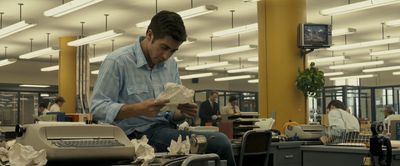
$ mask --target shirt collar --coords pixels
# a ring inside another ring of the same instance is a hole
[[[142,36],[138,36],[140,37],[137,37],[136,42],[135,41],[133,52],[134,50],[134,54],[136,57],[136,62],[137,68],[140,68],[144,66],[149,67],[149,66],[146,59],[142,49],[140,45],[140,42],[146,37]],[[161,63],[154,66],[154,68],[166,68],[165,61]]]

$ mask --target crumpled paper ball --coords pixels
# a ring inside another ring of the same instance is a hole
[[[2,147],[0,147],[0,161],[3,163],[8,162],[8,150],[6,148]]]
[[[173,83],[168,83],[164,85],[165,89],[162,93],[161,92],[157,98],[157,100],[163,100],[167,99],[170,101],[166,106],[161,109],[161,111],[175,111],[179,110],[177,108],[179,104],[193,103],[194,90],[189,89],[182,85],[177,84]]]
[[[185,121],[178,126],[178,130],[189,130],[190,125],[189,125],[187,121]]]
[[[188,155],[190,151],[190,141],[189,136],[186,136],[186,140],[184,141],[182,141],[182,137],[180,134],[177,140],[178,141],[171,140],[171,142],[170,147],[167,148],[169,152],[170,155]]]
[[[155,156],[155,152],[153,147],[149,145],[148,144],[148,137],[147,139],[146,135],[143,135],[141,139],[132,139],[131,142],[134,145],[135,153],[136,160],[132,163],[135,163],[142,162],[141,166],[148,166],[150,162],[154,160]]]
[[[31,146],[25,146],[18,143],[17,143],[12,146],[11,147],[8,153],[9,161],[11,165],[24,166],[32,166],[30,165],[41,166],[46,165],[47,161],[46,157],[47,155],[45,150],[43,149],[39,151],[37,151]]]

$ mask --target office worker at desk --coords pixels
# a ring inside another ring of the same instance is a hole
[[[53,103],[51,106],[49,112],[60,112],[61,110],[62,105],[65,103],[65,99],[63,97],[59,96],[55,99],[54,105]]]
[[[186,117],[194,117],[197,112],[197,105],[193,104],[182,104],[178,106],[179,111],[173,112],[160,112],[161,108],[166,105],[169,101],[155,99],[164,89],[164,85],[169,82],[181,84],[179,77],[177,64],[171,56],[187,38],[185,27],[181,17],[177,13],[166,11],[161,11],[152,18],[145,35],[137,38],[135,43],[119,49],[109,54],[100,67],[98,78],[94,88],[90,110],[93,114],[93,118],[96,120],[116,125],[123,129],[130,139],[137,138],[141,138],[144,134],[148,137],[150,145],[154,147],[157,152],[166,152],[169,145],[172,139],[176,140],[180,134],[184,138],[192,133],[205,135],[208,139],[207,153],[217,153],[221,159],[227,160],[229,165],[235,165],[232,149],[229,139],[223,133],[217,133],[205,132],[199,133],[188,131],[177,130],[177,124],[183,122]]]
[[[199,111],[199,115],[201,122],[201,126],[205,126],[207,124],[205,123],[210,123],[214,126],[216,126],[216,120],[218,119],[218,115],[220,115],[218,102],[217,104],[216,101],[217,97],[218,99],[218,92],[216,91],[211,91],[210,93],[209,91],[209,96],[207,100],[201,103]]]
[[[389,130],[390,124],[392,120],[400,120],[400,115],[396,115],[393,107],[389,105],[387,105],[386,107],[385,105],[384,112],[384,118],[385,118],[383,122],[384,126],[385,132],[388,132]]]
[[[231,115],[240,113],[240,110],[238,106],[238,102],[236,97],[234,96],[230,96],[228,101],[230,102],[227,105],[221,109],[221,115]]]
[[[353,115],[345,110],[347,110],[346,107],[343,102],[342,102],[338,100],[333,100],[328,104],[327,108],[329,112],[328,113],[329,126],[333,129],[336,130],[356,131],[359,132],[360,130],[360,126],[357,118]]]

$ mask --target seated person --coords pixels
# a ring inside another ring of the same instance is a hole
[[[359,132],[360,131],[360,127],[358,119],[353,115],[348,112],[345,105],[341,101],[337,100],[332,100],[328,105],[327,109],[329,110],[328,115],[329,125],[332,129],[350,131],[355,131]]]
[[[135,41],[135,43],[121,48],[109,54],[100,66],[98,77],[93,90],[92,99],[90,110],[93,115],[94,120],[112,124],[120,127],[130,139],[140,139],[143,135],[147,136],[149,145],[153,146],[156,152],[167,152],[172,139],[176,141],[180,134],[184,138],[193,134],[204,135],[207,139],[207,144],[206,153],[217,153],[222,160],[227,160],[227,165],[234,166],[235,164],[232,147],[229,140],[226,135],[218,132],[200,132],[181,130],[177,130],[177,124],[181,123],[187,118],[191,118],[197,114],[197,105],[189,103],[177,105],[179,110],[161,112],[160,110],[170,101],[154,99],[164,90],[164,85],[169,82],[181,84],[177,64],[171,56],[177,51],[181,44],[186,40],[187,36],[183,21],[179,14],[168,11],[159,11],[151,20],[146,32],[146,36],[139,36]]]
[[[238,106],[237,99],[235,96],[230,96],[229,98],[229,102],[226,106],[221,109],[221,115],[231,115],[240,113],[240,110]]]
[[[384,110],[384,116],[385,118],[383,122],[385,131],[388,132],[389,130],[390,124],[392,120],[400,120],[400,115],[396,115],[394,110],[392,106],[386,106]]]
[[[50,107],[50,111],[48,112],[61,112],[61,108],[64,103],[65,103],[65,99],[63,97],[59,96],[55,99],[55,100],[53,105]]]
[[[360,125],[358,119],[347,111],[346,107],[343,102],[342,102],[338,100],[333,100],[328,104],[327,108],[328,112],[328,120],[329,125],[328,136],[323,136],[319,139],[325,144],[326,144],[334,140],[338,136],[342,136],[343,133],[351,133],[356,132],[357,134],[360,130]]]
[[[45,114],[49,112],[49,110],[47,109],[47,105],[44,103],[40,103],[38,108],[38,112],[39,116],[43,115],[47,115]]]

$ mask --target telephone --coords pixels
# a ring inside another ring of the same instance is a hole
[[[378,125],[377,123],[373,123],[371,126],[372,136],[370,139],[370,155],[372,160],[371,164],[375,166],[389,166],[391,165],[392,155],[392,149],[390,139],[386,137],[378,135],[378,130],[377,132],[378,127],[376,126]],[[386,146],[386,156],[384,153],[382,149],[382,146]]]

